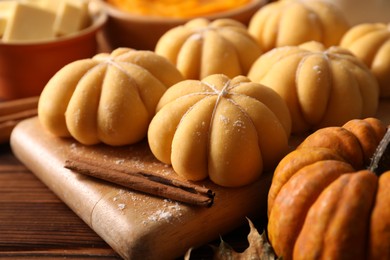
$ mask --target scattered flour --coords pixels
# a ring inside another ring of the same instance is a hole
[[[182,215],[181,211],[182,209],[179,203],[175,202],[170,201],[172,200],[165,199],[164,201],[163,208],[161,208],[157,210],[152,214],[148,216],[147,215],[147,219],[143,221],[143,224],[148,224],[146,223],[151,222],[164,221],[169,222],[174,218],[180,217]]]
[[[168,211],[165,211],[165,209],[159,209],[161,210],[157,210],[155,213],[148,217],[148,220],[153,221],[167,220],[167,221],[172,217],[172,213]]]
[[[121,203],[119,205],[118,203],[118,208],[121,210],[125,209],[126,205],[127,204]]]
[[[115,164],[119,165],[124,163],[126,161],[123,159],[119,159],[115,161]]]
[[[317,72],[318,74],[321,73],[321,67],[319,65],[315,65],[314,67],[313,65],[313,70]]]
[[[203,35],[202,32],[198,32],[193,34],[187,39],[190,41],[198,41],[203,39]]]
[[[172,220],[177,219],[183,215],[181,203],[167,199],[162,200],[162,203],[154,204],[153,200],[148,200],[151,198],[141,196],[136,192],[120,189],[117,193],[112,199],[116,208],[121,211],[125,210],[127,206],[135,210],[136,209],[143,209],[140,211],[137,210],[137,214],[140,214],[143,218],[142,224],[146,225],[151,222],[166,221],[164,222],[171,223]],[[158,208],[153,211],[151,208],[157,206]]]
[[[245,123],[243,121],[239,120],[238,120],[234,122],[233,125],[234,127],[238,128],[238,131],[240,131],[240,129],[244,129],[245,127]]]
[[[229,118],[223,115],[220,115],[219,120],[220,118],[220,122],[221,120],[224,124],[228,124],[230,120],[229,119]]]

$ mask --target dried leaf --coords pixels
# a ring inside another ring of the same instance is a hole
[[[248,236],[249,247],[245,250],[242,254],[245,259],[254,259],[269,260],[273,260],[275,259],[275,255],[270,244],[268,243],[267,238],[264,231],[261,235],[259,233],[251,221],[248,219],[249,224],[250,228],[250,232]]]
[[[190,260],[190,256],[193,248],[192,247],[188,249],[184,257],[184,260]]]
[[[234,249],[228,244],[224,241],[223,241],[221,237],[221,241],[219,247],[216,247],[212,246],[214,253],[213,259],[216,260],[227,260],[240,259],[240,254],[234,251]]]
[[[212,246],[214,253],[213,259],[216,260],[248,260],[246,259],[255,260],[273,260],[278,259],[275,254],[271,246],[268,241],[264,231],[261,235],[260,235],[252,222],[248,219],[250,230],[248,237],[249,247],[245,251],[241,253],[235,251],[231,246],[221,239],[219,247]],[[190,260],[190,250],[186,254],[185,260]]]

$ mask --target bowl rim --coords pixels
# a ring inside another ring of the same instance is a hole
[[[167,23],[181,23],[186,22],[195,18],[204,18],[212,20],[234,16],[238,14],[247,12],[252,10],[252,8],[259,8],[269,2],[269,0],[252,0],[246,4],[243,5],[236,8],[215,13],[182,18],[178,17],[155,16],[151,15],[143,15],[124,11],[116,7],[111,4],[106,2],[106,0],[98,0],[106,10],[108,16],[114,17],[123,20],[131,21],[138,20],[138,22],[151,23],[160,23],[163,21]]]
[[[0,38],[0,47],[11,46],[37,46],[46,44],[57,43],[63,43],[71,40],[77,38],[81,38],[85,36],[95,32],[102,28],[105,24],[107,20],[108,16],[103,7],[101,3],[96,0],[90,0],[88,6],[90,14],[92,18],[92,23],[87,27],[77,32],[68,35],[46,40],[23,41],[7,42],[3,42]]]

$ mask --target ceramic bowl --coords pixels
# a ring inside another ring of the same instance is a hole
[[[39,95],[48,81],[57,71],[70,62],[80,59],[92,57],[98,51],[97,35],[107,20],[107,16],[100,2],[91,2],[89,7],[92,20],[91,25],[77,33],[52,40],[42,42],[6,43],[0,41],[0,100],[8,100]]]
[[[130,47],[136,49],[154,50],[156,44],[158,40],[167,30],[185,23],[193,18],[182,19],[165,17],[147,16],[139,15],[123,11],[103,0],[100,0],[102,3],[108,15],[108,20],[103,32],[107,40],[107,44],[113,49],[119,47]],[[252,0],[247,4],[238,8],[203,16],[211,20],[222,18],[230,18],[238,20],[247,25],[253,14],[267,2],[267,0]]]

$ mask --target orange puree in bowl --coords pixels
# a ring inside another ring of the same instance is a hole
[[[138,14],[156,16],[160,16],[182,18],[187,18],[191,17],[211,14],[236,8],[244,5],[253,0],[108,0],[106,1],[124,11]]]

